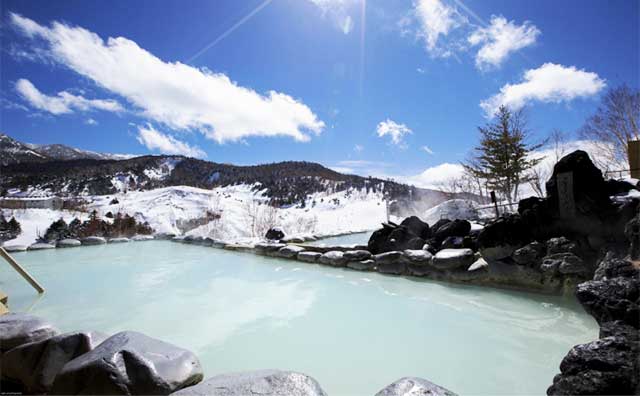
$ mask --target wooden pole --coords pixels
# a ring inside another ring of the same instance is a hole
[[[0,255],[22,276],[39,294],[44,293],[44,288],[24,269],[17,263],[13,257],[9,255],[3,247],[0,247]]]

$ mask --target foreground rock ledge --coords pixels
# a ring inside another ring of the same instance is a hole
[[[38,317],[32,315],[21,313],[9,313],[4,315],[0,316],[0,353],[3,353],[13,348],[32,342],[42,341],[58,334],[58,330],[50,323]]]

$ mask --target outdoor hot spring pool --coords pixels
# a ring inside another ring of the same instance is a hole
[[[48,290],[40,299],[26,282],[7,265],[0,265],[0,288],[9,294],[10,310],[28,312],[48,318],[62,330],[99,330],[110,333],[127,329],[139,331],[191,350],[199,356],[207,376],[228,372],[267,368],[277,368],[303,372],[316,378],[329,395],[371,395],[402,376],[421,376],[461,394],[543,394],[557,372],[560,361],[573,345],[597,338],[598,326],[575,301],[565,298],[442,283],[347,270],[164,241],[152,241],[19,253],[14,255]]]

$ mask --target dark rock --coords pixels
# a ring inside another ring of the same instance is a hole
[[[591,314],[596,320],[600,324],[611,321],[620,320],[635,328],[640,328],[640,279],[636,278],[623,278],[622,277],[598,281],[590,281],[579,284],[576,290],[576,296],[587,312]]]
[[[585,275],[588,273],[588,269],[582,259],[571,253],[557,253],[555,254],[549,255],[543,258],[540,268],[542,272],[546,273],[551,276],[555,276],[559,274],[572,275]]]
[[[474,252],[470,249],[445,249],[436,253],[432,261],[433,267],[443,270],[449,270],[461,268],[466,270],[475,260]]]
[[[636,267],[629,260],[617,258],[613,255],[608,253],[600,262],[594,274],[593,280],[605,280],[618,277],[631,278],[635,277],[636,278],[640,277],[640,269]]]
[[[340,251],[330,251],[321,255],[318,261],[319,263],[336,267],[345,267],[348,260],[344,257],[344,253]]]
[[[551,255],[559,253],[570,253],[577,254],[578,250],[577,244],[564,237],[558,237],[556,238],[552,238],[548,240],[546,244],[547,246],[547,254]]]
[[[196,384],[202,380],[203,375],[200,363],[193,353],[164,342],[151,338],[140,333],[127,331],[118,333],[110,337],[91,351],[82,355],[67,363],[56,377],[52,387],[51,394],[69,395],[74,394],[111,394],[115,395],[152,394],[167,395],[182,388]]]
[[[392,252],[388,252],[379,254],[373,256],[374,261],[378,264],[388,264],[404,260],[404,256],[402,252],[398,251],[390,251]]]
[[[515,250],[530,242],[532,239],[527,227],[523,222],[519,215],[507,215],[494,220],[486,225],[479,234],[477,240],[478,247],[483,257],[488,260],[499,260],[511,256]]]
[[[517,263],[521,265],[527,265],[531,266],[538,262],[544,255],[546,251],[545,245],[537,241],[534,241],[515,251],[512,256],[513,260]]]
[[[441,244],[441,249],[452,249],[463,248],[464,240],[465,239],[462,237],[451,236],[444,239]]]
[[[471,229],[471,224],[468,222],[470,221],[457,219],[444,224],[437,229],[434,234],[435,238],[442,241],[449,237],[463,237],[468,235]]]
[[[21,345],[8,351],[2,355],[1,364],[1,371],[3,378],[22,383],[28,393],[46,393],[51,389],[54,379],[66,363],[81,355],[90,351],[107,338],[106,334],[91,332],[75,332],[62,334],[43,340]]]
[[[412,264],[419,265],[430,265],[433,258],[433,255],[429,251],[423,250],[406,250],[403,252],[405,260]]]
[[[287,258],[296,258],[298,254],[306,250],[302,247],[293,245],[289,245],[279,249],[277,253],[278,257]]]
[[[275,228],[271,228],[266,232],[265,237],[268,240],[280,240],[284,238],[285,236],[283,230],[278,227],[273,227]]]
[[[380,254],[374,256],[374,261],[375,261],[378,272],[382,273],[399,275],[405,273],[407,269],[407,263],[404,256],[402,252],[396,251],[389,252]]]
[[[360,261],[367,260],[371,259],[372,255],[369,251],[365,250],[350,250],[352,251],[347,251],[343,253],[344,258],[350,261]]]
[[[300,373],[276,370],[261,370],[219,375],[206,380],[195,386],[183,389],[173,394],[177,396],[244,396],[249,395],[282,396],[286,395],[299,396],[327,396],[315,379]]]
[[[451,220],[445,218],[441,218],[443,219],[440,219],[433,224],[431,228],[431,234],[433,235],[443,226],[451,222]]]
[[[373,254],[378,254],[384,252],[387,247],[387,241],[390,234],[393,229],[389,227],[384,227],[373,232],[368,242],[367,246],[369,251]]]
[[[400,225],[405,227],[414,235],[420,238],[425,239],[430,238],[430,229],[428,224],[424,222],[416,216],[411,216],[406,218],[402,221]]]
[[[0,316],[0,352],[3,353],[11,349],[27,343],[35,342],[44,340],[59,334],[58,330],[54,328],[52,324],[38,317],[29,314],[21,313],[8,313]]]
[[[297,259],[300,261],[312,263],[317,263],[322,255],[322,253],[317,252],[303,251],[299,253],[298,252]]]
[[[640,341],[640,332],[635,328],[619,320],[615,320],[617,321],[613,321],[602,323],[600,326],[599,338],[604,338],[613,336],[622,337],[626,340],[636,342]]]
[[[585,344],[575,346],[562,361],[560,365],[561,374],[556,375],[551,386],[547,391],[547,395],[628,395],[637,394],[639,382],[638,351],[638,343],[618,336],[610,336]]]
[[[286,246],[286,244],[280,243],[265,242],[261,243],[257,243],[255,246],[255,249],[257,253],[262,254],[271,254],[275,253],[282,248]]]
[[[415,377],[404,377],[387,386],[376,394],[376,396],[456,396],[456,394],[449,390],[424,379]]]
[[[634,189],[639,189],[631,183],[620,180],[610,179],[605,182],[607,196],[613,196],[621,194],[625,194]]]

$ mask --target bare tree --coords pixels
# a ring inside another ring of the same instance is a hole
[[[628,163],[629,158],[628,147],[628,141],[640,139],[640,91],[631,88],[625,84],[609,89],[602,99],[601,103],[594,115],[587,120],[579,132],[581,137],[594,141],[603,156],[613,163]]]
[[[528,176],[528,183],[538,197],[543,197],[546,195],[546,183],[553,173],[553,169],[556,163],[565,155],[567,147],[567,134],[560,130],[554,129],[544,143],[550,152],[550,156],[540,158],[540,163],[530,169]]]

